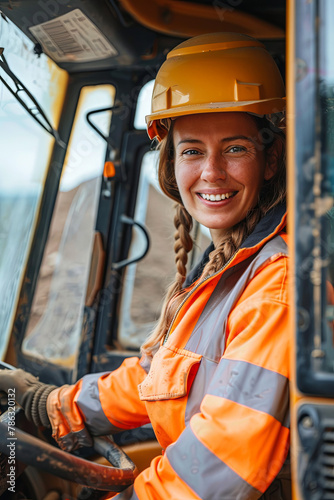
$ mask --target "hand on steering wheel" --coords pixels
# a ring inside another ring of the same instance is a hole
[[[8,439],[12,438],[13,443],[15,443],[15,459],[67,480],[72,481],[91,488],[102,490],[117,492],[121,491],[133,483],[138,472],[136,466],[131,460],[114,442],[112,436],[93,437],[93,447],[96,452],[106,458],[113,466],[107,466],[98,464],[69,453],[53,446],[44,441],[17,428],[14,424],[23,418],[22,410],[11,404],[9,409],[0,416],[0,452],[9,455]],[[41,384],[36,377],[5,364],[5,368],[13,368],[9,373],[2,373],[2,383],[0,380],[0,390],[9,391],[4,388],[4,384],[12,383],[15,379],[15,399],[20,405],[26,401],[24,392],[33,393],[36,389],[35,383]],[[19,380],[25,374],[24,381]],[[11,387],[7,385],[7,389]]]

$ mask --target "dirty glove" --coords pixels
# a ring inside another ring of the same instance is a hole
[[[0,371],[0,391],[9,393],[14,397],[16,402],[22,407],[28,420],[32,421],[37,426],[50,427],[50,422],[47,414],[46,405],[47,397],[56,387],[56,386],[44,384],[31,374],[21,369],[12,370],[2,369]]]

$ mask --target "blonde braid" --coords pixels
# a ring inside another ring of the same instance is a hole
[[[174,236],[175,243],[174,244],[175,260],[177,271],[175,278],[175,281],[182,287],[186,277],[186,266],[188,259],[188,253],[193,249],[193,241],[190,235],[190,232],[192,228],[192,218],[182,204],[176,204],[176,213],[174,219],[174,224],[176,229]]]
[[[162,339],[167,332],[178,306],[184,292],[182,287],[186,277],[186,266],[188,259],[188,253],[193,249],[193,241],[190,233],[193,223],[191,216],[181,204],[176,204],[176,214],[174,218],[174,223],[176,230],[174,236],[175,243],[174,244],[175,260],[177,271],[175,276],[175,280],[169,287],[166,294],[159,320],[153,332],[142,346],[142,352],[151,358]]]
[[[222,239],[219,244],[209,255],[209,261],[204,268],[201,277],[202,280],[220,270],[240,247],[243,242],[246,238],[254,229],[261,217],[262,213],[261,207],[256,207],[251,211],[247,217],[231,229]]]

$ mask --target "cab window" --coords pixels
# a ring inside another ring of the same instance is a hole
[[[63,99],[67,84],[67,74],[59,68],[44,55],[37,57],[33,51],[33,43],[9,21],[1,23],[0,47],[6,47],[1,57],[0,76],[0,147],[1,153],[0,176],[0,291],[2,298],[0,309],[0,357],[4,355],[14,319],[21,284],[39,210],[44,184],[55,139],[41,124],[45,125],[42,116],[37,113],[35,105],[29,96],[33,95],[40,105],[52,126],[57,129]],[[36,121],[14,96],[15,91],[38,120]],[[9,68],[16,80],[4,69]],[[24,82],[24,87],[20,86],[17,80]]]
[[[86,119],[87,113],[98,108],[111,107],[114,101],[115,91],[113,85],[98,85],[83,88],[80,93],[77,110],[66,156],[54,213],[35,292],[31,313],[22,348],[24,354],[49,360],[54,363],[73,368],[75,364],[82,327],[83,314],[94,236],[94,231],[106,149],[106,143],[89,125]],[[107,135],[110,127],[111,111],[93,116],[94,124],[103,134]]]
[[[297,315],[298,331],[297,380],[298,386],[301,391],[308,394],[332,395],[334,367],[334,211],[333,207],[334,195],[334,67],[332,54],[333,38],[330,20],[334,15],[334,3],[327,0],[318,3],[318,14],[321,21],[321,30],[305,31],[300,29],[296,47],[297,65],[296,100],[297,187],[296,194],[296,242],[297,260],[296,264],[297,286]],[[315,6],[310,4],[299,4],[296,18],[297,23],[316,15]]]

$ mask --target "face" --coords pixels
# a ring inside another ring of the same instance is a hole
[[[250,115],[241,112],[211,113],[183,116],[175,120],[173,131],[173,139],[175,152],[174,169],[177,183],[181,197],[186,209],[194,219],[210,229],[215,246],[227,230],[245,218],[249,210],[257,204],[259,193],[265,179],[270,179],[275,173],[273,166],[266,161],[266,156],[261,143],[256,123]]]

